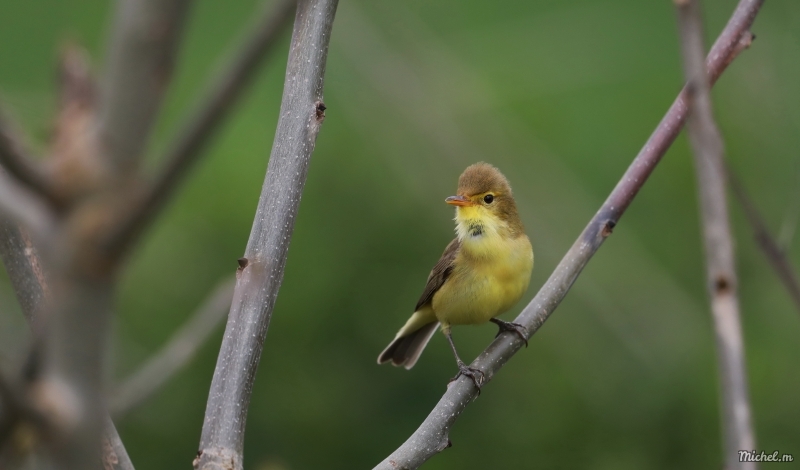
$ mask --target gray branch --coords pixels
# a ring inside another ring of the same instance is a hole
[[[6,116],[6,110],[0,109],[0,165],[21,183],[42,197],[52,199],[52,185],[42,169],[30,157],[22,148],[21,139],[16,135],[17,131]]]
[[[679,27],[685,73],[690,94],[690,111],[687,124],[687,131],[695,158],[706,261],[707,280],[715,331],[720,379],[725,468],[729,470],[756,468],[756,462],[740,462],[739,450],[755,450],[755,440],[751,418],[737,288],[734,248],[727,205],[723,141],[713,117],[710,89],[703,58],[704,51],[701,16],[697,0],[676,0]]]
[[[325,116],[322,100],[324,77],[329,41],[338,0],[299,0],[290,48],[279,120],[266,175],[249,240],[238,271],[235,292],[209,395],[198,456],[194,462],[195,468],[209,469],[220,468],[241,469],[245,426],[251,391],[273,307],[282,281],[287,252],[310,160],[319,130]]]
[[[204,148],[214,135],[255,76],[263,62],[278,41],[292,17],[296,0],[278,0],[276,4],[266,8],[235,54],[233,60],[212,80],[198,106],[192,111],[181,129],[170,144],[163,159],[164,166],[144,194],[135,200],[130,214],[125,218],[112,236],[111,245],[124,245],[137,236],[157,214],[177,187],[180,180],[201,156]]]
[[[7,221],[0,221],[0,255],[8,273],[13,288],[28,322],[35,331],[39,329],[42,322],[39,318],[43,304],[51,295],[46,273],[38,255],[36,247],[22,229]],[[112,421],[106,417],[103,432],[102,460],[105,468],[120,470],[134,470],[133,465]]]
[[[55,221],[55,215],[51,209],[50,204],[39,195],[0,168],[0,218],[13,221],[22,225],[31,230],[33,234],[44,236],[52,232]]]
[[[583,269],[608,236],[655,167],[677,136],[686,120],[687,108],[686,103],[687,93],[684,88],[604,203],[534,298],[514,321],[527,329],[529,338],[539,329],[563,299]],[[458,417],[478,393],[472,381],[464,376],[450,384],[447,391],[417,430],[395,451],[374,468],[382,470],[416,469],[433,456],[449,446],[449,432]],[[764,0],[741,0],[732,17],[716,42],[707,60],[709,78],[713,83],[735,58],[749,43],[751,36],[748,30]],[[470,366],[483,371],[487,383],[524,344],[516,334],[504,333],[494,340],[488,347]]]
[[[138,370],[116,387],[109,405],[112,414],[117,417],[133,409],[147,399],[177,372],[185,366],[220,323],[230,309],[236,279],[229,279],[220,283],[183,326],[175,333],[161,350],[155,354]]]
[[[99,136],[103,151],[117,174],[123,174],[135,167],[145,148],[152,124],[158,111],[170,79],[184,21],[192,1],[188,0],[121,0],[116,3],[115,17],[112,26],[106,65],[100,93]]]

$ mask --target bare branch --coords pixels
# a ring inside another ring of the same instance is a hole
[[[292,16],[297,0],[278,0],[277,4],[266,8],[235,54],[233,60],[219,71],[209,85],[197,108],[190,113],[182,128],[168,147],[166,154],[162,159],[164,166],[144,194],[136,199],[130,213],[114,232],[110,245],[114,247],[125,245],[135,238],[158,213],[178,186],[180,180],[200,157],[204,148],[214,135],[255,76],[262,63],[277,42]]]
[[[118,174],[123,174],[135,167],[138,160],[142,155],[149,136],[150,129],[169,83],[184,21],[192,1],[188,0],[120,0],[117,4],[109,44],[105,74],[100,93],[99,136],[103,150]]]
[[[21,183],[40,196],[52,200],[52,185],[43,171],[30,157],[24,150],[20,139],[17,135],[17,131],[8,118],[6,110],[0,109],[0,165]]]
[[[690,91],[690,111],[687,124],[687,131],[693,151],[697,176],[706,260],[707,279],[715,330],[722,401],[725,469],[756,469],[755,462],[740,462],[739,450],[755,449],[755,438],[752,426],[737,289],[734,248],[727,205],[723,141],[713,117],[709,83],[706,73],[701,16],[697,0],[676,0],[678,21],[687,86]]]
[[[38,327],[35,325],[36,311],[48,295],[45,277],[44,268],[40,262],[32,241],[26,232],[15,224],[5,220],[0,220],[0,257],[6,269],[13,288],[28,322],[34,330]]]
[[[235,279],[227,279],[219,284],[190,318],[172,337],[160,351],[155,354],[137,371],[116,387],[109,406],[113,415],[118,416],[129,411],[147,399],[178,371],[184,367],[216,328],[228,312],[233,298]]]
[[[55,221],[55,215],[52,211],[50,205],[36,193],[21,184],[0,167],[0,217],[20,223],[30,230],[34,236],[45,236],[51,232]]]
[[[727,179],[734,194],[738,200],[753,231],[754,237],[763,253],[788,292],[800,312],[800,283],[796,272],[786,254],[770,234],[766,224],[742,183],[729,166],[726,166]]]
[[[539,329],[563,299],[582,270],[613,229],[650,174],[677,136],[685,122],[687,109],[686,104],[687,93],[685,88],[678,97],[604,203],[534,298],[514,321],[525,326],[529,337]],[[396,451],[374,468],[384,470],[415,469],[449,445],[449,431],[463,410],[477,395],[477,390],[468,378],[462,377],[450,384],[447,391],[417,430]],[[749,43],[751,36],[748,30],[764,0],[741,0],[728,23],[709,54],[707,61],[709,79],[714,82],[735,58]],[[469,366],[484,371],[486,382],[523,346],[523,342],[516,334],[502,334]]]
[[[37,318],[41,313],[43,304],[51,294],[46,273],[33,243],[23,230],[8,221],[0,221],[0,256],[6,268],[13,287],[22,307],[23,312],[34,331],[39,329],[42,319]],[[134,470],[133,465],[115,428],[110,419],[105,419],[103,452],[102,458],[106,468],[111,468],[119,470]]]
[[[194,463],[195,468],[217,468],[224,462],[232,468],[241,470],[245,424],[252,386],[274,304],[282,280],[288,247],[315,142],[325,116],[322,95],[329,40],[338,0],[299,0],[291,43],[279,120],[265,180],[244,258],[240,262],[234,298],[209,395],[198,456]]]

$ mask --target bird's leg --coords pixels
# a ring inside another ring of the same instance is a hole
[[[484,374],[480,369],[472,368],[465,364],[460,358],[456,350],[451,334],[449,325],[442,329],[448,340],[457,361],[459,372],[451,381],[455,380],[462,375],[469,377],[477,387],[479,394],[485,377]]]
[[[499,326],[499,330],[496,337],[502,333],[507,331],[510,332],[514,332],[524,341],[526,348],[528,345],[528,341],[527,334],[526,330],[524,326],[517,323],[509,322],[496,318],[493,318],[489,320]]]

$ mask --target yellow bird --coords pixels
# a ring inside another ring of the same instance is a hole
[[[469,166],[460,176],[456,195],[445,199],[446,203],[456,206],[456,238],[449,244],[429,275],[426,285],[413,314],[386,349],[379,355],[378,364],[390,362],[395,366],[413,367],[439,324],[450,344],[457,361],[460,375],[469,376],[479,388],[484,377],[480,371],[467,366],[459,357],[452,339],[451,325],[478,324],[491,321],[499,326],[500,331],[514,331],[527,342],[525,329],[520,325],[495,318],[506,311],[518,301],[528,287],[533,265],[533,251],[518,214],[510,186],[504,175],[494,166],[482,162]]]

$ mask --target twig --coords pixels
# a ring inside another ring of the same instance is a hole
[[[612,230],[652,171],[675,139],[686,120],[686,90],[683,90],[604,203],[534,298],[514,321],[525,326],[529,337],[539,329],[563,299],[582,270]],[[374,468],[384,470],[415,469],[449,445],[449,431],[463,410],[477,395],[477,390],[470,379],[462,377],[450,384],[447,391],[417,430],[395,451]],[[749,43],[751,36],[748,30],[764,0],[741,0],[728,23],[709,54],[707,61],[709,78],[713,82]],[[515,334],[502,334],[469,366],[484,371],[486,382],[522,347],[523,341]]]
[[[172,337],[160,351],[155,354],[138,370],[116,387],[116,391],[112,396],[109,407],[113,415],[117,417],[133,409],[148,398],[178,371],[184,367],[208,338],[228,312],[232,302],[235,279],[229,279],[220,283],[190,318]]]
[[[724,159],[724,147],[721,135],[713,117],[710,89],[705,67],[701,16],[697,0],[676,0],[677,12],[684,68],[690,96],[690,111],[687,123],[687,133],[693,150],[697,177],[706,261],[707,280],[715,331],[720,379],[725,469],[756,469],[755,462],[740,462],[739,450],[755,449],[755,438],[752,426],[738,297],[734,250],[727,204]]]
[[[742,183],[729,166],[726,166],[727,180],[730,184],[733,193],[741,205],[746,218],[752,228],[754,237],[763,253],[788,292],[800,312],[800,281],[795,270],[786,254],[770,234],[766,224]]]
[[[241,469],[245,425],[252,386],[274,304],[282,280],[288,247],[315,142],[325,116],[322,95],[329,40],[338,0],[299,0],[290,49],[280,114],[265,181],[244,257],[240,261],[234,298],[210,390],[198,456],[194,462],[194,467],[204,469],[219,468],[223,463],[233,469]]]
[[[41,168],[26,153],[23,149],[20,140],[17,136],[14,128],[7,117],[5,110],[0,109],[0,165],[21,183],[42,197],[51,201],[54,200],[51,183]]]
[[[151,127],[169,82],[184,20],[192,0],[121,0],[117,3],[115,16],[112,26],[106,66],[100,93],[99,136],[103,151],[118,175],[125,174],[134,167],[143,153]]]
[[[205,146],[213,137],[240,97],[247,89],[263,61],[278,41],[282,32],[291,19],[297,0],[278,0],[277,4],[266,8],[235,54],[233,60],[222,68],[210,83],[198,106],[189,115],[181,129],[170,144],[163,159],[164,166],[144,194],[136,199],[130,213],[115,230],[109,243],[113,248],[125,245],[143,230],[144,226],[154,218],[175,190],[180,180],[200,157]]]

